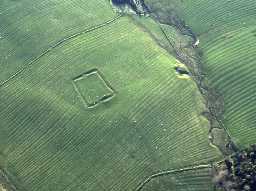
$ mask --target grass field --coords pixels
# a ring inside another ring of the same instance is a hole
[[[173,190],[182,191],[209,191],[214,190],[214,186],[212,183],[212,172],[211,168],[201,168],[203,169],[192,170],[181,172],[171,173],[167,175],[154,178],[147,184],[143,187],[142,191],[175,191]]]
[[[252,0],[245,0],[225,1],[219,0],[181,1],[169,1],[163,0],[159,1],[149,0],[145,1],[155,10],[161,10],[167,14],[174,10],[196,34],[200,40],[199,48],[203,51],[203,57],[202,59],[204,70],[209,81],[210,86],[214,87],[224,98],[224,104],[225,102],[223,121],[231,136],[235,143],[240,147],[245,147],[256,142],[256,123],[255,118],[256,114],[255,110],[256,100],[256,79],[255,75],[256,63],[255,59],[256,53],[254,46],[256,41],[255,31],[256,13],[256,2]]]
[[[54,8],[60,9],[61,26],[53,24],[54,30],[45,23],[57,11],[48,4],[44,4],[45,10],[39,7],[39,2],[25,7],[29,9],[38,6],[39,13],[30,10],[44,20],[33,20],[34,16],[28,17],[25,23],[36,24],[40,27],[30,31],[28,40],[21,42],[24,25],[18,25],[14,22],[18,8],[25,4],[5,1],[1,4],[17,10],[0,15],[5,19],[3,28],[6,32],[6,45],[1,46],[6,52],[1,53],[1,57],[12,51],[12,55],[9,61],[1,62],[1,78],[3,82],[0,88],[0,143],[1,167],[6,169],[12,182],[19,190],[40,191],[69,191],[90,191],[109,190],[114,191],[133,190],[149,176],[163,170],[180,168],[202,164],[206,164],[220,159],[221,155],[217,149],[210,146],[208,138],[209,123],[201,114],[205,108],[204,101],[192,79],[180,79],[174,69],[177,64],[175,58],[159,47],[157,43],[128,17],[121,17],[114,21],[88,31],[84,30],[117,17],[105,1],[94,2],[85,4],[79,1],[69,1]],[[55,42],[72,33],[80,33],[54,46]],[[48,19],[40,15],[50,11]],[[206,177],[204,170],[198,174]],[[83,10],[79,10],[80,5],[84,6]],[[41,33],[45,33],[43,37],[39,38]],[[14,27],[17,34],[12,33]],[[79,18],[73,15],[79,13]],[[13,40],[11,35],[19,40]],[[90,17],[92,13],[96,19]],[[73,17],[78,18],[75,23]],[[49,48],[53,43],[53,48]]]
[[[233,31],[227,34],[222,35],[218,37],[214,41],[210,41],[211,45],[207,44],[201,46],[205,49],[205,60],[210,63],[207,66],[207,70],[209,74],[209,77],[212,81],[212,85],[218,89],[224,96],[225,102],[225,107],[224,122],[236,144],[242,147],[248,146],[248,144],[254,144],[256,141],[255,135],[256,131],[255,111],[256,95],[256,89],[255,85],[256,81],[255,61],[256,56],[254,48],[254,44],[256,43],[256,38],[253,34],[252,31],[256,29],[255,27],[250,27],[248,28],[242,28],[236,31]]]
[[[96,26],[114,18],[116,16],[112,11],[110,3],[106,0],[85,1],[81,0],[66,0],[62,1],[56,0],[43,0],[45,1],[35,0],[31,1],[27,0],[17,1],[1,0],[0,5],[0,15],[1,19],[0,32],[0,53],[1,71],[4,70],[0,76],[0,82],[7,78],[16,71],[21,70],[25,66],[41,55],[44,51],[57,44],[74,34],[76,34]]]

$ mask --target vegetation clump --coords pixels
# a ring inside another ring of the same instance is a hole
[[[116,9],[118,9],[117,11],[125,13],[134,13],[140,15],[145,15],[147,11],[147,8],[144,2],[144,0],[111,0],[112,4],[114,5]]]
[[[256,190],[256,145],[253,145],[249,148],[239,152],[237,152],[230,157],[224,161],[224,165],[223,165],[215,178],[217,185],[227,191],[252,191]]]
[[[185,68],[179,67],[176,66],[174,69],[177,70],[175,71],[181,75],[191,75],[189,73]]]

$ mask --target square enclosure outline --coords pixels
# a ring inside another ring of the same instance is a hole
[[[93,108],[100,104],[100,103],[104,103],[110,101],[115,95],[116,94],[110,83],[106,80],[101,72],[100,73],[98,69],[92,69],[80,75],[73,79],[73,85],[75,89],[82,101],[84,105],[88,108]]]

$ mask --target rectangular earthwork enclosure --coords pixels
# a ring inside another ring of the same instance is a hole
[[[73,85],[76,91],[79,95],[87,108],[93,108],[102,103],[110,101],[115,95],[115,91],[114,90],[111,86],[109,82],[107,82],[102,73],[100,73],[97,69],[93,69],[86,72],[73,79]]]

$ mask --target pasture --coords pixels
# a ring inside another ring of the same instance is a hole
[[[34,191],[47,191],[51,190],[60,191],[97,191],[101,190],[122,191],[133,191],[140,183],[153,174],[163,170],[176,169],[208,163],[222,159],[221,153],[209,144],[208,136],[209,130],[209,122],[201,115],[205,108],[205,103],[194,81],[190,79],[182,79],[177,76],[175,68],[178,64],[175,58],[157,44],[148,33],[136,25],[132,19],[127,16],[118,17],[106,3],[107,1],[90,2],[84,5],[81,1],[67,1],[54,8],[61,9],[59,21],[65,22],[52,28],[47,24],[43,24],[56,12],[50,5],[56,1],[37,1],[26,7],[30,9],[42,5],[46,9],[38,8],[39,13],[32,11],[27,13],[26,23],[37,24],[39,28],[27,32],[28,38],[20,38],[19,34],[23,35],[22,29],[25,25],[7,24],[16,18],[15,11],[9,13],[9,17],[0,16],[6,19],[4,26],[6,36],[11,35],[12,27],[17,30],[15,37],[23,41],[10,42],[12,38],[4,40],[10,44],[0,47],[8,52],[12,49],[13,53],[8,62],[1,62],[1,75],[2,83],[0,87],[0,153],[2,160],[0,166],[5,169],[12,183],[21,191],[25,190]],[[14,9],[25,4],[14,1],[4,1],[1,4]],[[29,14],[38,14],[42,20],[35,19]],[[75,35],[65,38],[64,36],[75,32],[80,35]],[[203,171],[198,173],[205,177],[211,178]],[[40,29],[40,33],[45,33],[42,39],[36,31]],[[117,18],[112,22],[106,23],[106,19]],[[40,15],[48,13],[49,17],[44,17]],[[80,10],[80,5],[84,6],[84,10]],[[8,55],[3,52],[0,57]],[[90,18],[92,13],[96,19]],[[110,99],[104,100],[108,94]],[[178,180],[186,174],[181,174]],[[72,17],[80,13],[79,17]],[[70,26],[72,22],[76,27]],[[69,14],[73,16],[67,18]]]
[[[202,66],[210,87],[215,88],[220,95],[224,98],[224,113],[221,119],[232,139],[238,147],[243,148],[256,142],[256,123],[255,119],[256,113],[255,107],[256,103],[256,76],[256,58],[255,60],[256,53],[255,49],[256,37],[255,33],[256,9],[256,2],[252,0],[236,0],[232,1],[214,0],[185,1],[165,0],[156,1],[154,0],[147,0],[145,1],[153,10],[167,14],[174,13],[184,20],[186,25],[190,27],[200,40],[199,47],[202,51],[203,56],[201,58]]]

